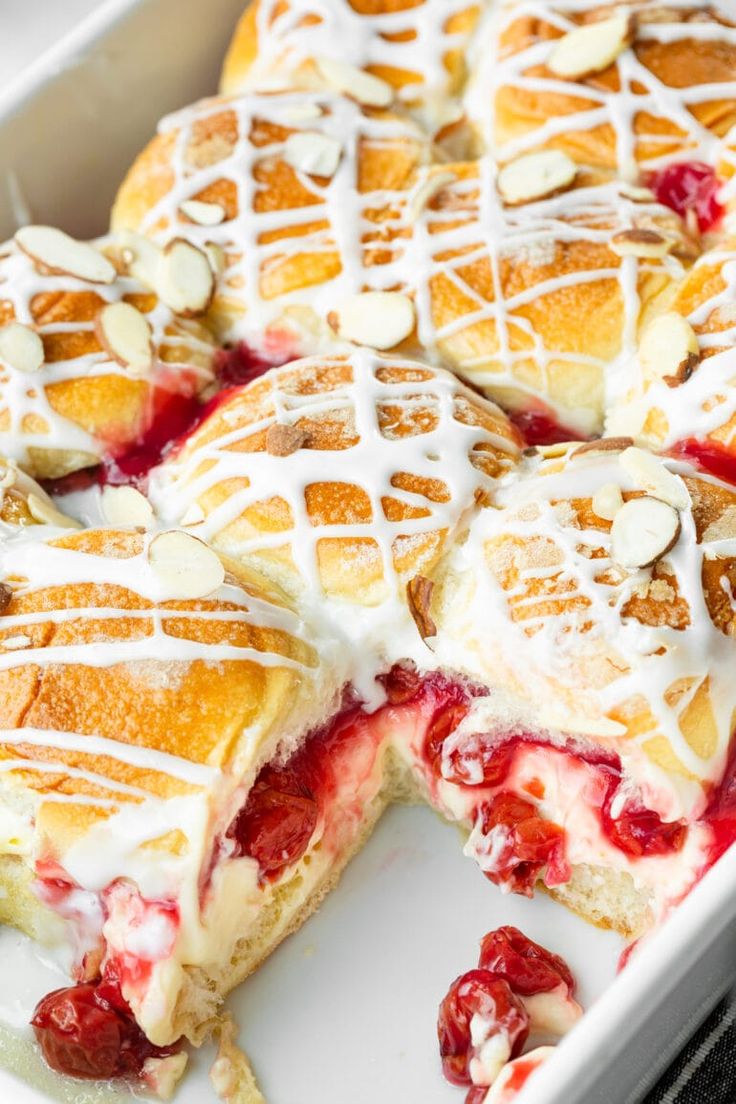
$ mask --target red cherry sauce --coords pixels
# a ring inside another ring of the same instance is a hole
[[[208,402],[202,403],[196,395],[173,392],[160,388],[155,391],[149,425],[136,441],[104,459],[100,465],[76,472],[57,480],[46,481],[44,485],[48,493],[60,495],[86,489],[95,485],[142,485],[151,469],[177,448],[218,406],[229,399],[236,389],[253,381],[285,360],[267,359],[240,342],[233,349],[217,351],[214,362],[215,376],[218,390]]]
[[[42,999],[36,1007],[31,1023],[47,1064],[57,1073],[81,1079],[140,1078],[147,1059],[169,1057],[180,1049],[180,1044],[164,1047],[153,1046],[136,1023],[129,1009],[112,1004],[103,994],[99,984],[85,983],[52,992]]]
[[[658,201],[685,218],[688,211],[693,210],[697,218],[698,226],[701,232],[709,231],[720,221],[724,210],[717,198],[721,183],[714,169],[705,163],[696,161],[686,161],[673,164],[645,176],[645,183],[654,193]]]
[[[736,840],[736,740],[733,740],[723,777],[719,785],[713,789],[705,812],[704,819],[712,829],[713,839],[708,867],[725,853]]]
[[[488,1022],[488,1039],[496,1034],[505,1036],[508,1042],[510,1059],[520,1053],[529,1033],[529,1018],[524,1005],[505,980],[484,969],[474,969],[460,976],[454,981],[440,1006],[437,1029],[443,1072],[447,1080],[456,1085],[472,1085],[471,1065],[476,1049],[471,1038],[471,1020],[477,1013]]]
[[[736,456],[724,446],[710,440],[701,440],[694,438],[687,438],[677,443],[669,452],[674,458],[688,461],[701,470],[736,486]]]
[[[570,441],[586,440],[579,432],[566,427],[559,422],[551,411],[542,407],[509,413],[509,419],[522,435],[527,446],[547,445]]]
[[[514,1060],[521,1052],[529,1034],[530,1022],[524,999],[545,992],[551,992],[563,984],[572,999],[577,984],[565,960],[528,938],[517,927],[505,926],[490,932],[482,939],[478,967],[462,975],[453,982],[438,1011],[438,1038],[444,1076],[453,1084],[472,1085],[472,1062],[478,1050],[471,1037],[470,1023],[474,1014],[479,1013],[488,1023],[487,1039],[496,1034],[505,1034],[509,1045],[509,1060]],[[476,1084],[469,1089],[465,1104],[482,1104],[489,1086]],[[520,1086],[537,1063],[530,1059],[529,1067],[519,1082]]]

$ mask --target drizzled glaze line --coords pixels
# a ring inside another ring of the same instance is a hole
[[[41,296],[93,294],[101,301],[100,306],[142,296],[153,304],[144,316],[151,327],[155,356],[150,370],[143,378],[148,384],[177,390],[177,376],[200,389],[212,376],[206,367],[213,349],[189,322],[177,318],[139,281],[120,275],[111,284],[92,283],[69,274],[40,273],[33,261],[12,241],[0,246],[0,326],[12,319],[35,330],[43,340],[67,334],[92,335],[95,327],[95,319],[64,322],[37,322]],[[32,449],[58,450],[83,453],[90,457],[102,456],[106,452],[105,443],[56,410],[46,390],[61,382],[109,376],[131,378],[125,369],[102,349],[45,363],[29,376],[0,361],[0,452],[24,465],[32,464]],[[157,358],[165,347],[175,353],[177,361],[168,364]],[[114,420],[114,411],[110,409],[110,422]]]
[[[553,74],[531,77],[529,70],[545,65],[555,40],[537,41],[513,54],[503,48],[503,41],[512,26],[525,19],[555,27],[564,35],[602,9],[599,0],[570,0],[552,5],[533,0],[518,3],[504,3],[491,14],[485,34],[479,36],[478,67],[467,96],[468,114],[478,122],[486,146],[501,162],[553,142],[562,136],[609,126],[612,134],[611,165],[623,178],[636,180],[643,157],[649,169],[679,158],[716,162],[722,140],[695,119],[692,109],[715,100],[736,100],[736,81],[668,87],[638,59],[634,47],[623,50],[616,63],[620,88],[610,92],[587,83],[556,79]],[[684,17],[695,9],[692,0],[674,0],[666,2],[627,3],[625,10],[638,18],[636,42],[666,43],[715,41],[736,48],[736,27],[717,21],[713,9],[697,10],[696,21],[686,21]],[[497,96],[501,90],[551,97],[549,118],[514,138],[499,142],[498,133],[503,127],[497,116]],[[646,115],[676,126],[676,133],[636,132],[635,124]],[[558,113],[557,99],[560,95],[594,104]],[[674,19],[657,21],[663,12],[674,13]],[[669,147],[658,154],[657,147]]]

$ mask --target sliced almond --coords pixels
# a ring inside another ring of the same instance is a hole
[[[129,303],[121,302],[106,305],[97,315],[95,323],[95,332],[102,346],[112,359],[129,370],[132,375],[141,376],[150,371],[153,361],[152,331],[149,322],[141,312]]]
[[[140,527],[147,528],[152,524],[154,517],[153,509],[147,498],[138,490],[129,486],[107,486],[102,490],[101,501],[101,507],[106,520],[111,526],[120,527]]]
[[[97,249],[88,243],[78,241],[57,228],[35,225],[23,227],[15,233],[15,241],[22,250],[36,262],[42,264],[50,273],[68,275],[92,282],[107,284],[112,283],[116,277],[116,271],[111,262]]]
[[[555,43],[547,61],[547,67],[554,75],[567,80],[579,80],[607,69],[632,42],[635,34],[635,21],[627,14],[622,13],[609,19],[584,25],[569,32]]]
[[[431,580],[422,575],[417,575],[408,582],[406,589],[409,608],[412,617],[423,640],[437,635],[437,627],[430,614],[431,601],[434,584]]]
[[[0,583],[0,614],[6,612],[12,601],[13,595],[13,590],[7,583]]]
[[[619,191],[621,195],[635,202],[653,202],[656,198],[651,189],[625,181],[620,181],[618,185]]]
[[[202,226],[215,226],[220,224],[225,220],[226,210],[219,204],[196,200],[187,200],[180,204],[179,211],[191,221]]]
[[[415,323],[415,311],[413,302],[405,295],[395,292],[363,292],[342,304],[339,310],[328,315],[328,323],[341,338],[380,350],[392,349],[412,333]]]
[[[204,598],[218,589],[224,581],[225,574],[223,565],[215,553],[202,541],[190,534],[177,530],[159,533],[151,541],[148,548],[148,558],[151,568],[158,580],[161,591],[160,600]]]
[[[162,301],[176,313],[188,317],[200,315],[207,310],[213,298],[215,287],[214,274],[206,253],[185,239],[175,238],[168,243],[161,254],[155,286]]]
[[[681,525],[678,512],[673,506],[656,498],[645,495],[628,501],[619,509],[612,523],[611,534],[611,555],[616,564],[628,570],[649,567],[671,550],[680,535]]]
[[[157,280],[162,251],[160,247],[149,239],[132,231],[122,231],[113,244],[113,248],[119,248],[127,273],[147,285],[150,289],[155,289]]]
[[[576,456],[593,453],[619,452],[633,445],[633,438],[626,436],[613,436],[611,437],[605,437],[585,442],[575,449],[571,456]]]
[[[0,329],[0,360],[13,370],[25,373],[32,373],[40,369],[44,362],[44,350],[42,341],[38,334],[27,326],[11,321]]]
[[[35,521],[39,523],[64,528],[82,528],[81,523],[59,511],[50,499],[32,492],[27,495],[28,510]]]
[[[392,86],[385,81],[350,64],[331,58],[316,58],[316,65],[319,73],[328,85],[349,96],[366,106],[381,108],[386,107],[391,103],[394,93]]]
[[[500,171],[497,178],[497,188],[506,205],[515,206],[557,194],[571,187],[575,180],[578,169],[570,157],[560,151],[550,150],[524,155],[505,165]]]
[[[621,257],[632,256],[643,259],[660,259],[668,254],[674,243],[672,238],[666,237],[656,231],[643,228],[633,228],[618,232],[613,236],[609,245],[612,252]]]
[[[306,174],[328,178],[333,176],[339,164],[342,151],[341,143],[333,138],[315,131],[303,131],[290,134],[284,145],[283,159],[291,167]]]
[[[288,120],[290,122],[298,122],[311,120],[321,117],[323,113],[318,103],[312,102],[304,102],[291,105],[283,111],[281,118]]]
[[[304,430],[292,425],[278,423],[270,426],[266,433],[266,450],[271,456],[286,457],[300,450],[306,444],[308,435]]]
[[[196,501],[189,505],[187,509],[180,519],[181,526],[190,526],[202,524],[206,519],[205,513],[201,506]]]
[[[619,461],[622,467],[635,482],[637,486],[678,509],[688,509],[691,503],[689,492],[683,480],[668,470],[660,460],[651,453],[638,447],[630,447],[620,454]]]
[[[620,487],[614,483],[606,483],[596,490],[592,499],[592,508],[594,513],[603,520],[612,521],[624,503]]]
[[[433,198],[444,188],[457,179],[457,174],[448,170],[443,170],[427,176],[415,189],[410,195],[407,205],[407,218],[410,223],[416,222]]]
[[[688,321],[676,312],[666,312],[652,320],[643,332],[639,347],[639,360],[645,375],[651,379],[660,379],[672,386],[682,383],[691,375],[699,360],[699,345],[697,336]]]

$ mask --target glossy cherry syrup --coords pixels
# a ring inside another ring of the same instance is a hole
[[[562,983],[566,986],[569,996],[574,996],[575,980],[564,959],[531,940],[514,926],[503,926],[487,934],[481,942],[479,966],[505,979],[516,993],[522,996],[529,996],[554,990]]]
[[[700,231],[704,232],[713,228],[721,219],[724,209],[718,201],[717,196],[722,183],[712,167],[704,163],[696,161],[686,161],[670,165],[645,177],[645,183],[654,193],[659,202],[675,211],[684,219],[689,210],[694,210]]]
[[[551,412],[540,408],[508,413],[509,419],[522,435],[527,446],[547,445],[570,441],[585,440],[579,433],[562,425]]]
[[[736,456],[724,447],[709,440],[699,440],[695,438],[689,438],[678,442],[669,452],[674,458],[686,460],[702,471],[706,472],[732,484],[736,485]]]
[[[510,1049],[510,1058],[520,1054],[529,1033],[529,1017],[519,997],[514,994],[509,983],[502,978],[484,969],[474,969],[458,977],[452,984],[439,1009],[437,1032],[444,1076],[455,1085],[471,1085],[470,1067],[475,1048],[471,1036],[471,1021],[476,1014],[488,1022],[488,1038],[497,1033],[506,1035]]]
[[[35,1010],[31,1023],[47,1064],[56,1072],[77,1078],[90,1079],[138,1078],[148,1058],[162,1058],[178,1052],[179,1046],[156,1047],[146,1038],[119,994],[117,1002],[113,1004],[103,992],[100,984],[85,983],[51,992],[40,1001]]]
[[[230,350],[218,350],[214,362],[215,377],[218,390],[208,402],[202,403],[196,395],[189,395],[158,389],[154,394],[150,424],[143,434],[133,443],[126,446],[122,451],[108,457],[98,466],[82,470],[44,484],[49,493],[61,495],[99,485],[141,485],[151,470],[180,445],[217,407],[229,399],[236,389],[251,382],[279,363],[261,356],[241,342]]]

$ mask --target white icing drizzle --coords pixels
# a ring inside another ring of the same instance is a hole
[[[699,280],[699,270],[704,268],[718,275],[723,287],[704,298],[686,317],[697,333],[701,353],[705,354],[688,379],[674,387],[661,380],[648,378],[635,356],[631,362],[630,387],[609,409],[606,430],[611,435],[630,435],[655,448],[670,449],[679,442],[689,438],[704,438],[727,426],[736,413],[736,252],[724,247],[711,250],[702,256],[691,271],[687,282]],[[720,447],[732,450],[736,426],[727,435],[719,434]],[[702,328],[709,324],[719,327],[707,331]]]
[[[652,772],[640,745],[662,734],[680,763],[699,780],[718,780],[728,748],[736,699],[733,676],[733,639],[713,625],[701,583],[704,560],[731,556],[731,544],[704,536],[698,542],[691,508],[680,511],[681,536],[662,561],[679,601],[687,604],[687,626],[645,625],[624,608],[653,577],[649,567],[625,573],[611,559],[610,534],[597,528],[587,531],[574,523],[565,503],[588,497],[601,485],[614,482],[624,491],[642,491],[617,460],[600,454],[569,460],[533,461],[526,476],[498,490],[499,510],[483,510],[473,523],[468,541],[450,554],[451,569],[471,587],[467,605],[458,601],[447,608],[448,632],[439,635],[437,653],[441,661],[468,666],[493,686],[512,671],[522,697],[541,717],[554,715],[557,727],[588,721],[593,732],[597,718],[608,718],[626,702],[643,701],[654,719],[655,728],[618,740],[613,724],[611,738],[633,777]],[[685,711],[706,680],[717,736],[712,754],[703,759],[688,742],[679,725]],[[513,564],[515,542],[524,550],[539,549],[540,562],[531,553],[518,568],[518,583],[505,587],[486,558],[486,545],[498,541],[504,563]],[[683,800],[702,808],[702,792],[684,787]],[[674,473],[694,475],[689,466],[666,460],[663,465]],[[515,620],[512,613],[530,605],[540,607],[534,616]],[[605,658],[606,678],[596,676],[598,658]],[[672,692],[679,679],[686,689],[673,697]],[[540,593],[527,592],[528,585],[541,584]]]
[[[229,554],[246,558],[265,549],[288,545],[303,589],[300,598],[311,620],[325,618],[359,641],[367,636],[398,659],[418,652],[425,664],[428,656],[408,615],[404,592],[407,575],[398,573],[395,560],[426,534],[445,533],[450,540],[476,500],[476,494],[494,483],[472,461],[474,447],[484,445],[506,455],[509,468],[518,453],[510,438],[473,423],[472,408],[484,404],[450,374],[356,348],[349,357],[311,358],[270,372],[256,386],[270,385],[268,400],[272,408],[263,420],[238,422],[237,403],[222,412],[223,422],[234,428],[198,446],[197,439],[151,474],[150,495],[162,516],[179,524],[193,503],[219,485],[234,478],[247,479],[248,486],[231,494],[193,529],[200,537],[226,547]],[[328,607],[318,561],[319,543],[325,539],[369,538],[382,563],[384,600],[377,606],[359,608],[331,599]],[[242,443],[274,424],[293,425],[301,419],[317,421],[323,416],[354,426],[355,443],[336,451],[305,447],[287,457],[269,455],[267,451],[243,451]],[[311,484],[335,482],[359,488],[370,502],[371,520],[318,526],[309,516],[304,493]],[[236,540],[222,533],[251,506],[276,494],[287,502],[294,522],[288,533],[259,534]],[[380,414],[386,407],[410,419],[414,412],[426,412],[434,421],[430,427],[404,436],[381,427]],[[320,367],[350,366],[349,381],[322,391],[309,382],[309,373]],[[441,483],[443,490],[432,498],[398,487],[393,481],[399,472]],[[419,506],[424,516],[390,521],[382,503],[386,497],[411,508]],[[406,377],[387,381],[378,377],[386,369],[402,372]],[[295,372],[303,370],[303,394],[294,384]],[[502,418],[497,408],[487,407],[488,412]],[[421,562],[407,574],[421,570]],[[417,367],[426,379],[417,379]],[[370,685],[366,674],[360,682]]]
[[[0,360],[0,451],[24,465],[33,465],[31,449],[43,449],[85,454],[88,458],[105,456],[111,444],[95,437],[78,424],[58,412],[47,394],[47,388],[65,381],[111,376],[128,377],[127,370],[103,350],[45,363],[39,370],[30,374],[18,371]],[[132,295],[152,296],[148,288],[135,279],[121,275],[111,284],[93,283],[69,274],[42,273],[31,258],[12,241],[0,246],[0,307],[3,315],[31,328],[49,340],[64,334],[87,335],[94,331],[95,319],[37,323],[33,315],[41,295],[93,293],[104,303],[116,303]],[[166,347],[176,352],[180,362],[168,364],[155,357],[145,378],[150,384],[169,390],[182,390],[182,381],[188,381],[185,388],[201,389],[212,377],[207,367],[212,355],[212,346],[202,338],[202,330],[175,316],[158,299],[145,316],[151,328],[154,351]]]
[[[544,65],[556,40],[536,41],[515,53],[503,49],[502,38],[517,21],[527,19],[556,27],[564,34],[576,28],[588,16],[607,11],[598,0],[566,0],[551,5],[538,0],[526,0],[494,6],[485,34],[479,35],[476,72],[466,98],[468,113],[478,124],[487,147],[502,161],[548,144],[558,137],[609,126],[613,133],[612,163],[623,178],[637,179],[642,145],[670,147],[661,154],[647,155],[648,169],[676,159],[715,161],[722,140],[695,119],[691,109],[712,101],[736,99],[736,80],[669,88],[636,57],[636,42],[671,43],[713,41],[736,47],[736,26],[717,22],[717,9],[702,8],[689,0],[645,0],[624,5],[638,20],[635,44],[621,52],[616,63],[620,88],[613,92],[595,87],[592,82],[558,79],[551,73],[533,76],[528,71]],[[550,96],[549,116],[535,126],[530,124],[518,136],[501,143],[497,137],[496,97],[500,90],[517,89],[520,95]],[[681,134],[635,133],[635,121],[645,114],[675,125]],[[586,101],[586,105],[558,113],[558,96]],[[695,19],[686,18],[695,11]]]
[[[423,117],[436,125],[442,122],[447,110],[447,95],[454,90],[446,62],[449,52],[465,50],[471,32],[451,32],[448,27],[454,17],[481,5],[469,0],[425,0],[407,5],[406,9],[364,14],[355,10],[348,0],[290,0],[286,5],[277,0],[259,0],[256,6],[257,55],[252,66],[243,76],[238,87],[227,87],[229,92],[287,83],[300,84],[305,80],[304,67],[318,58],[334,58],[358,67],[400,70],[412,76],[396,93],[398,100],[424,110]]]

